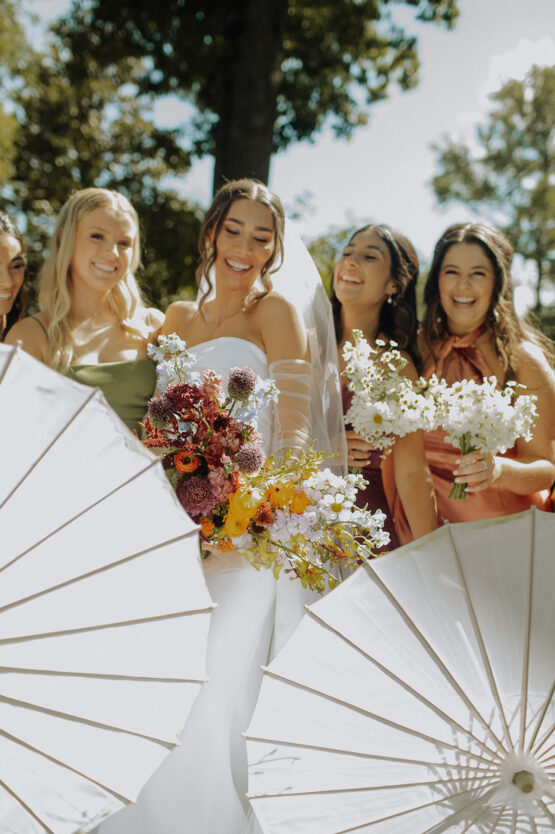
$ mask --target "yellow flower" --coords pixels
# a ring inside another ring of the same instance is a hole
[[[375,413],[372,419],[374,423],[378,425],[382,423],[384,421],[383,420],[382,416],[378,413]]]
[[[267,494],[267,499],[275,510],[278,508],[283,509],[290,504],[295,495],[295,485],[289,484],[276,485],[272,484],[269,488]]]
[[[312,503],[306,494],[302,490],[293,497],[293,498],[290,504],[290,509],[292,513],[299,514],[303,513],[307,506],[311,505]]]
[[[246,530],[250,521],[255,514],[260,502],[260,495],[251,490],[232,492],[229,501],[229,508],[224,520],[223,534],[232,537],[237,537],[243,534]]]

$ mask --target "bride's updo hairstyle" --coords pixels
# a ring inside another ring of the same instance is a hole
[[[147,338],[148,332],[143,301],[134,274],[140,262],[140,247],[139,224],[136,211],[126,197],[112,190],[92,187],[76,191],[64,204],[57,219],[48,254],[39,276],[39,308],[48,315],[49,364],[53,367],[64,369],[71,363],[72,354],[70,321],[71,299],[68,283],[74,250],[77,225],[82,218],[96,208],[107,208],[128,215],[136,230],[132,246],[132,255],[129,270],[108,293],[108,305],[124,329],[140,338]]]
[[[391,303],[384,303],[380,309],[379,331],[388,339],[397,343],[400,349],[406,351],[410,356],[419,371],[421,367],[421,360],[417,342],[416,284],[419,273],[419,260],[413,245],[406,237],[386,224],[370,224],[356,230],[352,235],[347,245],[349,245],[358,234],[365,232],[373,232],[384,242],[388,249],[391,261],[391,278],[397,290],[391,297]],[[341,305],[333,290],[330,298],[332,306],[337,344],[342,340]]]
[[[279,198],[262,182],[246,178],[228,182],[217,191],[203,221],[200,232],[198,245],[200,257],[200,263],[196,273],[197,284],[201,292],[200,307],[206,301],[213,288],[210,273],[217,257],[217,242],[220,231],[232,204],[237,201],[244,199],[258,202],[271,212],[274,224],[275,244],[273,253],[262,269],[258,278],[264,290],[250,296],[245,305],[256,298],[261,298],[273,289],[270,275],[273,265],[277,262],[277,270],[283,261],[284,249],[284,227],[285,219],[283,207]],[[209,233],[211,233],[212,245],[208,239]]]
[[[444,259],[449,249],[457,243],[476,244],[482,248],[492,266],[494,274],[494,286],[485,325],[493,336],[496,351],[506,372],[511,375],[515,370],[520,352],[520,345],[525,341],[532,342],[541,348],[552,363],[552,356],[544,337],[532,327],[520,321],[514,308],[511,269],[513,250],[511,243],[501,230],[483,223],[463,223],[449,226],[437,242],[424,291],[426,309],[423,321],[422,333],[424,344],[434,357],[433,348],[449,333],[445,313],[441,304],[439,289],[439,276]]]

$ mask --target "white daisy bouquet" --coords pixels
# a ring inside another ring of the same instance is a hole
[[[537,416],[536,396],[520,393],[525,387],[513,382],[508,382],[503,389],[498,389],[496,376],[485,378],[480,384],[474,380],[462,380],[449,386],[444,380],[440,380],[434,374],[427,383],[427,395],[435,402],[438,424],[446,433],[446,441],[459,448],[463,455],[473,451],[489,452],[493,454],[501,453],[512,447],[520,437],[529,442]],[[466,483],[454,483],[448,496],[463,500],[466,495]]]
[[[345,422],[352,425],[353,429],[375,447],[389,453],[397,438],[418,430],[430,431],[437,426],[436,404],[426,393],[424,380],[413,382],[401,373],[408,362],[402,355],[393,341],[387,346],[382,340],[377,340],[375,349],[367,342],[361,331],[354,330],[353,335],[354,344],[347,342],[344,347],[343,355],[346,363],[344,374],[348,379],[348,388],[353,394],[351,405],[345,417]]]

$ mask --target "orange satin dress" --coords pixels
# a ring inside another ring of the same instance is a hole
[[[448,497],[453,481],[453,471],[456,467],[455,461],[461,454],[459,449],[446,442],[445,433],[441,428],[424,434],[424,442],[427,461],[433,478],[437,501],[439,522],[457,522],[484,519],[516,513],[535,506],[542,510],[551,511],[551,504],[548,490],[526,495],[517,494],[495,485],[478,493],[468,493],[465,499],[454,499]],[[462,337],[447,336],[435,350],[435,357],[429,356],[424,358],[424,375],[427,379],[435,372],[438,377],[444,377],[449,385],[464,379],[473,379],[479,382],[493,374],[475,343],[482,331],[477,330]],[[402,544],[412,540],[407,520],[397,494],[389,487],[387,493],[397,534]],[[515,447],[503,455],[517,460],[518,454]],[[447,356],[449,360],[446,372],[443,371]],[[387,477],[385,486],[389,486]]]

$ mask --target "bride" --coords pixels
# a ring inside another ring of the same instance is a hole
[[[202,291],[198,302],[176,302],[168,308],[162,334],[178,333],[195,356],[198,368],[211,368],[226,378],[232,366],[249,365],[261,378],[273,377],[280,393],[275,413],[265,413],[258,422],[267,454],[283,455],[288,448],[298,452],[315,437],[314,403],[325,398],[327,413],[332,414],[330,390],[336,387],[335,413],[341,414],[336,369],[322,365],[322,345],[314,357],[314,328],[307,330],[297,308],[280,293],[280,270],[273,290],[270,274],[282,263],[284,251],[284,212],[279,200],[265,185],[249,179],[228,182],[218,191],[202,225],[199,244],[201,263],[196,276]],[[300,620],[307,597],[298,582],[291,583],[285,575],[277,583],[271,571],[257,571],[237,558],[226,565],[216,553],[205,562],[207,585],[218,607],[212,616],[208,648],[208,683],[204,684],[182,735],[182,746],[171,754],[143,791],[137,805],[127,808],[101,825],[99,834],[238,834],[246,830],[248,813],[246,748],[241,735],[248,725],[261,682],[261,666],[269,661],[270,650],[275,653]],[[315,372],[320,367],[318,386],[326,387],[314,398]],[[292,281],[301,287],[304,275],[297,274]],[[340,421],[336,438],[341,439]]]

